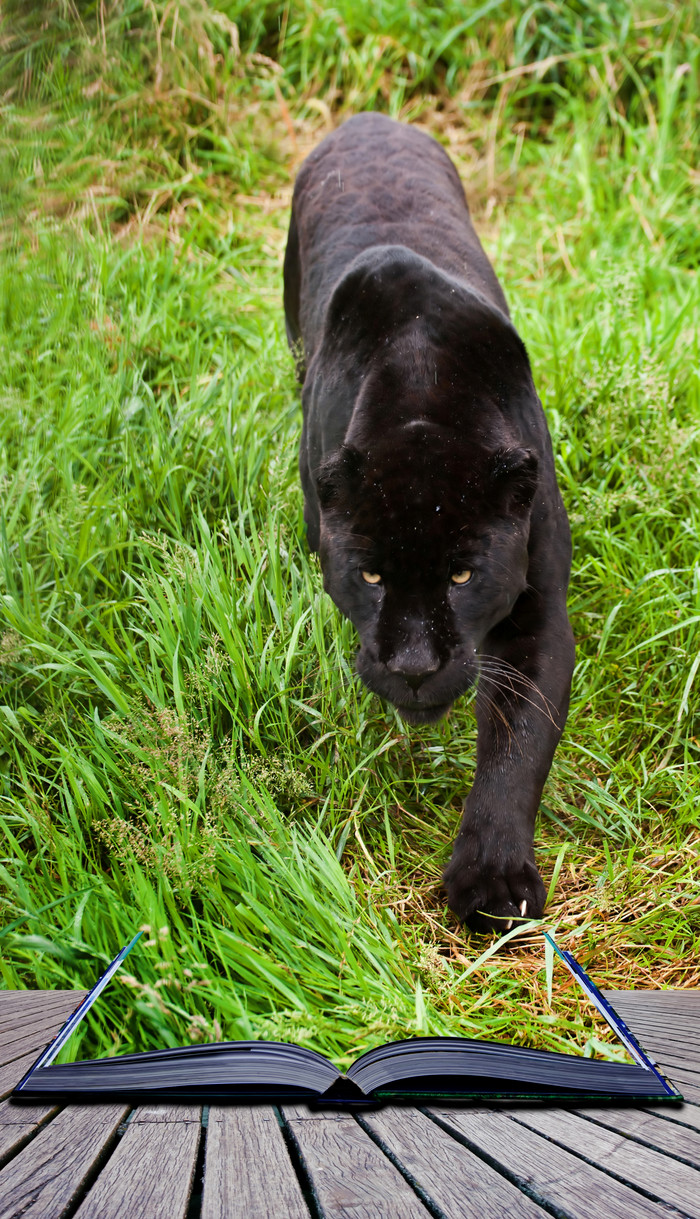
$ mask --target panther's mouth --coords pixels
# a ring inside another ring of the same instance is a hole
[[[423,706],[414,704],[408,705],[395,704],[399,715],[409,724],[413,726],[436,723],[448,713],[452,706],[452,702]]]

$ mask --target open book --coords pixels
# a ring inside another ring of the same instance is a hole
[[[629,1029],[572,957],[547,938],[589,998],[625,1046],[633,1063],[610,1062],[494,1042],[452,1037],[421,1037],[387,1044],[366,1052],[342,1075],[325,1056],[290,1043],[263,1041],[224,1042],[123,1055],[62,1065],[50,1065],[138,939],[138,935],[118,955],[12,1093],[14,1098],[99,1099],[112,1096],[127,1099],[181,1099],[293,1102],[356,1106],[393,1102],[462,1101],[474,1099],[513,1100],[650,1102],[683,1099],[676,1088],[663,1077],[654,1062],[646,1055]]]

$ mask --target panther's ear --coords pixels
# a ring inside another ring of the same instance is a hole
[[[358,481],[362,465],[362,456],[354,447],[343,444],[326,458],[318,470],[316,477],[316,486],[321,507],[325,509],[334,506],[351,493]]]
[[[490,460],[490,475],[491,481],[502,495],[507,496],[510,508],[523,511],[530,507],[537,483],[538,467],[538,458],[531,450],[517,447],[500,449],[493,453]]]

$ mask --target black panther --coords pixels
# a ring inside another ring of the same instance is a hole
[[[303,164],[296,180],[284,270],[286,325],[304,390],[300,467],[309,545],[320,554],[325,589],[360,634],[357,671],[369,690],[394,704],[407,724],[437,722],[475,682],[478,731],[475,775],[444,881],[450,908],[474,930],[509,927],[512,919],[541,916],[546,894],[534,860],[534,825],[540,797],[567,714],[575,650],[565,602],[572,555],[568,522],[556,481],[551,442],[523,343],[513,325],[502,289],[473,229],[462,185],[448,156],[434,138],[379,114],[365,113],[352,118],[323,140]]]

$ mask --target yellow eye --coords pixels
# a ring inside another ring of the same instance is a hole
[[[472,570],[466,570],[453,574],[451,577],[452,582],[456,584],[461,585],[468,583],[472,576]]]
[[[380,574],[368,572],[363,570],[361,574],[366,583],[373,584],[373,585],[381,582],[381,576]]]

